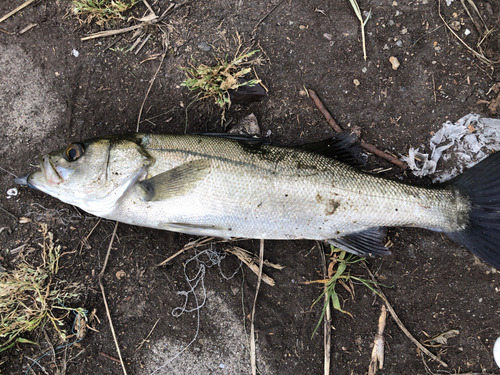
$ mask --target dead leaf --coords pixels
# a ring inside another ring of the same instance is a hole
[[[445,332],[431,338],[425,341],[427,343],[430,345],[440,346],[445,345],[447,344],[447,340],[451,338],[455,337],[459,335],[459,331],[457,330],[450,330]]]

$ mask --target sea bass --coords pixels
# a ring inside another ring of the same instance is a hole
[[[452,181],[428,188],[413,186],[361,172],[358,168],[340,161],[346,158],[346,139],[336,138],[317,145],[316,153],[309,147],[279,147],[243,139],[237,140],[217,136],[188,135],[132,134],[107,136],[75,143],[40,158],[41,171],[34,172],[19,181],[97,216],[129,224],[198,235],[263,239],[302,239],[325,240],[336,246],[356,254],[382,254],[390,252],[383,246],[384,228],[397,226],[425,228],[442,232],[500,270],[500,153],[495,154]],[[339,161],[331,155],[341,155]]]

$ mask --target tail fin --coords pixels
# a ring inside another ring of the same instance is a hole
[[[450,238],[466,248],[483,260],[500,270],[500,152],[497,152],[473,167],[463,174],[448,182],[451,186],[467,196],[470,203],[470,209],[467,226],[464,230],[458,232],[446,233]]]

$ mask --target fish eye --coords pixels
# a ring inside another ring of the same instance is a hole
[[[73,143],[75,144],[70,144],[66,150],[66,155],[69,161],[74,161],[81,157],[84,153],[84,149],[82,145],[78,143]]]

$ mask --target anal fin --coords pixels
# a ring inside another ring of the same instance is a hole
[[[376,228],[371,228],[364,231],[354,233],[341,237],[327,240],[327,242],[336,247],[359,256],[370,256],[387,255],[391,254],[390,250],[382,244],[387,234],[386,228],[380,227],[374,227]]]

